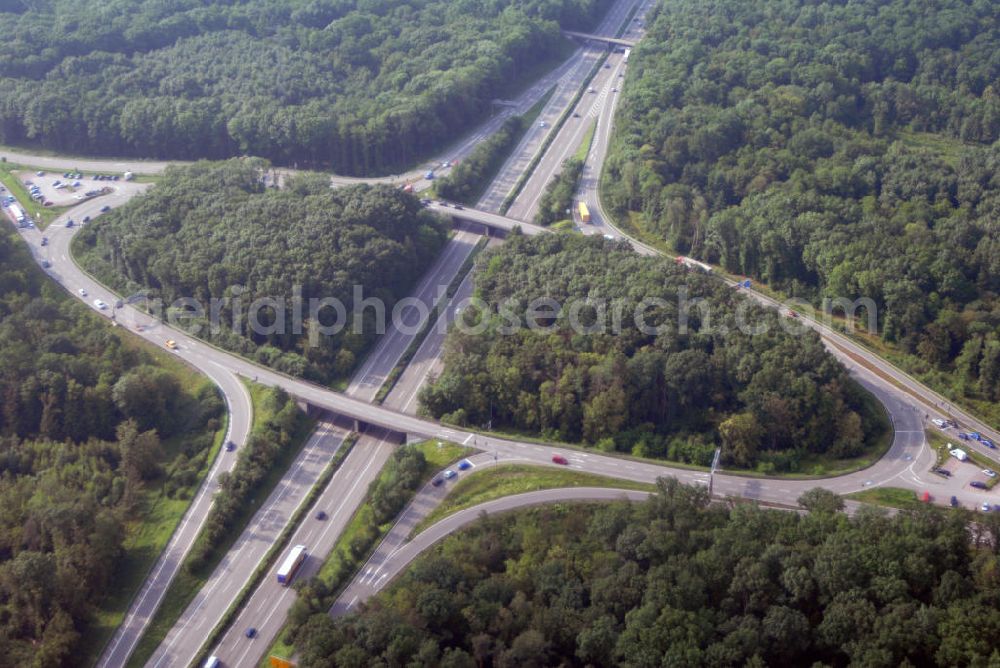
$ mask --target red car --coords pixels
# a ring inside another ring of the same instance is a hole
[[[568,465],[568,460],[564,456],[556,454],[552,456],[552,462],[561,465]]]

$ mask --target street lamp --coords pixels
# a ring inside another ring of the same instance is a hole
[[[721,453],[721,448],[716,448],[710,470],[709,489],[709,495],[711,499],[713,493],[714,475],[718,467],[719,462]]]

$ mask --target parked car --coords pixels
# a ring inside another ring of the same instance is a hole
[[[443,483],[443,479],[440,477],[435,477],[432,481],[432,485],[435,487],[440,487]]]
[[[997,473],[991,469],[982,469],[983,474],[990,478],[994,478],[997,477]]]
[[[980,510],[983,512],[989,512],[991,509],[991,505],[987,502],[983,502],[981,505]]]
[[[969,483],[970,487],[984,490],[988,488],[987,484],[983,482],[979,481],[972,481]]]
[[[443,476],[446,479],[451,479],[457,476],[456,472],[450,469],[444,471]]]
[[[936,467],[931,469],[931,472],[940,476],[945,477],[951,477],[951,471],[943,468]]]
[[[467,470],[473,466],[467,459],[464,459],[458,463],[457,468],[462,471]]]

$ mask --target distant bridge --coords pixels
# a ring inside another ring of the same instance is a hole
[[[588,40],[603,42],[612,45],[632,48],[636,45],[636,41],[612,37],[583,33],[572,31],[562,30],[563,34],[572,37]]]

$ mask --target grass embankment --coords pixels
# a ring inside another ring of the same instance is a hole
[[[313,420],[303,420],[301,427],[260,484],[253,497],[246,502],[238,518],[229,527],[225,538],[219,542],[204,565],[195,571],[190,566],[190,556],[185,559],[166,592],[160,605],[141,638],[127,664],[137,668],[143,666],[190,603],[257,511],[261,507],[297,456],[306,442],[314,426]],[[253,420],[251,434],[262,429],[277,414],[267,397],[271,389],[254,383],[247,382],[253,408]],[[205,538],[202,533],[190,553],[196,553],[198,544]]]
[[[655,485],[631,481],[594,474],[534,465],[508,464],[493,466],[487,464],[473,474],[464,476],[452,489],[442,503],[423,519],[412,532],[411,536],[416,535],[440,520],[462,510],[499,498],[540,490],[558,488],[587,487],[618,488],[645,491],[655,491]]]
[[[369,489],[364,501],[351,518],[315,577],[323,580],[330,591],[338,592],[346,586],[357,570],[362,567],[376,547],[395,522],[396,518],[377,526],[375,534],[366,547],[357,557],[352,556],[352,552],[358,552],[356,541],[365,539],[373,522],[374,511],[371,504],[371,491],[381,482],[385,482],[390,474],[386,467]],[[420,485],[410,494],[410,498],[427,482],[444,467],[472,453],[472,449],[447,441],[429,440],[407,446],[418,449],[423,453],[426,463]],[[268,657],[272,655],[290,657],[294,652],[294,648],[285,642],[285,629],[283,628],[262,661],[261,666],[269,666]]]
[[[166,490],[167,474],[148,482],[140,495],[135,519],[128,523],[122,563],[116,568],[116,587],[102,603],[80,646],[81,665],[93,665],[124,617],[132,601],[172,536],[221,448],[228,427],[225,414],[220,421],[210,427],[213,431],[211,448],[201,458],[196,477],[189,485],[179,487],[169,495]],[[171,354],[120,329],[114,329],[114,333],[127,348],[140,350],[155,360],[157,366],[169,372],[179,383],[183,396],[197,397],[217,390],[211,381]],[[193,434],[186,432],[161,441],[162,461],[165,465],[174,460],[190,443]],[[197,409],[195,399],[178,410],[178,420],[183,421]]]
[[[923,505],[913,490],[891,487],[879,487],[845,495],[845,498],[875,505],[900,509],[912,509]]]

